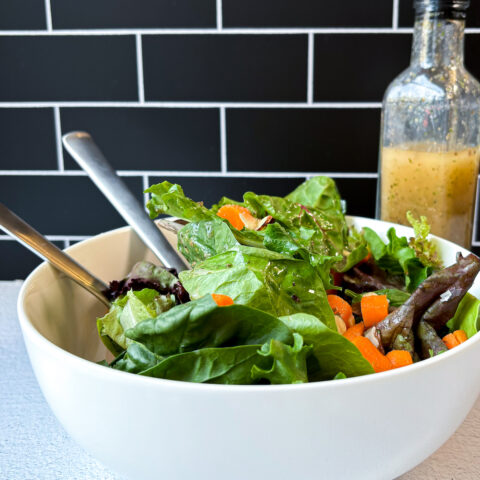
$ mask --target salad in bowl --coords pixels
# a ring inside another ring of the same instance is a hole
[[[200,383],[253,385],[258,384],[294,384],[362,376],[404,367],[441,354],[461,344],[477,333],[480,301],[468,292],[480,269],[480,261],[474,254],[458,255],[454,264],[444,267],[434,239],[430,239],[427,219],[407,215],[414,229],[413,237],[398,236],[393,226],[387,231],[387,242],[371,228],[356,229],[347,222],[343,204],[333,179],[321,176],[309,179],[284,198],[246,192],[241,203],[225,197],[210,209],[186,197],[180,186],[166,182],[151,186],[147,191],[151,196],[147,205],[152,219],[164,214],[177,220],[162,220],[177,232],[178,249],[192,268],[178,274],[145,261],[137,263],[125,279],[110,282],[111,309],[96,321],[100,338],[113,356],[113,360],[100,362],[110,368],[149,377]]]

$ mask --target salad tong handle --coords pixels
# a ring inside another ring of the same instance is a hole
[[[47,261],[81,286],[97,297],[105,306],[110,307],[110,302],[106,296],[108,288],[106,284],[94,276],[72,258],[61,250],[0,202],[0,228],[1,228],[42,259]]]
[[[120,214],[158,258],[166,268],[174,268],[179,272],[187,269],[186,265],[155,224],[149,217],[144,209],[126,186],[122,179],[115,172],[89,134],[85,132],[71,132],[63,135],[63,143],[66,149],[79,165],[90,177],[99,189],[107,198]]]

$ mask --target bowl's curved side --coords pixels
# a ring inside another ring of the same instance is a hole
[[[272,386],[236,386],[202,385],[147,378],[106,369],[78,357],[97,360],[102,351],[95,330],[88,322],[91,312],[97,308],[95,298],[92,305],[79,303],[82,299],[80,287],[74,286],[46,265],[41,265],[25,282],[18,303],[19,318],[30,359],[41,388],[55,415],[78,443],[110,467],[133,479],[167,478],[180,479],[191,477],[204,478],[263,479],[267,474],[278,478],[373,479],[393,478],[414,467],[445,442],[467,415],[480,391],[480,369],[476,360],[480,354],[480,336],[471,339],[454,350],[412,366],[390,372],[359,378],[302,385]],[[149,254],[127,227],[77,245],[70,251],[91,270],[106,280],[125,274],[133,263]],[[385,233],[388,225],[370,219],[352,219],[357,226],[368,225]],[[133,252],[125,262],[119,255],[123,248]],[[453,260],[456,253],[440,241],[442,245]],[[93,342],[96,346],[91,349],[82,347],[82,342]]]

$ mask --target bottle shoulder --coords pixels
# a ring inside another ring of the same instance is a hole
[[[419,66],[411,66],[405,70],[394,79],[388,87],[384,96],[384,103],[397,102],[412,102],[416,101],[429,102],[435,102],[459,100],[480,104],[480,83],[462,66],[454,67],[438,66],[426,68]]]

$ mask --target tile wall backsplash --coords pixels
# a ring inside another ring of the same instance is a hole
[[[325,173],[334,177],[352,215],[374,216],[379,128],[382,95],[389,82],[408,65],[413,17],[412,0],[346,0],[334,2],[307,0],[1,0],[0,13],[0,200],[62,247],[125,223],[61,146],[61,135],[72,130],[88,130],[140,201],[147,185],[165,180],[181,183],[188,195],[211,205],[224,194],[237,199],[246,190],[283,196],[311,175]],[[35,256],[0,233],[0,280],[24,278],[38,262]],[[469,69],[480,79],[480,2],[474,0],[467,15],[466,62]],[[476,250],[480,249],[480,230],[476,225]]]

